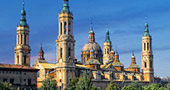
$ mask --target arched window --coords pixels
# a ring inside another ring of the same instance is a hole
[[[19,65],[19,56],[17,56],[17,61]]]
[[[26,55],[24,55],[24,64],[26,64]]]
[[[28,35],[24,35],[24,44],[26,44],[27,36]]]
[[[144,50],[146,50],[146,44],[144,42]]]
[[[64,33],[66,36],[67,25],[65,21],[64,26]]]
[[[62,36],[62,23],[60,23],[60,31],[61,29],[60,33]]]
[[[17,39],[17,44],[19,44],[19,35],[17,35],[18,41]]]
[[[69,22],[68,32],[69,36],[71,32],[71,23]]]
[[[145,68],[147,68],[147,63],[145,61],[144,64]]]
[[[23,36],[22,34],[20,38],[21,42],[20,44],[23,44]]]
[[[147,50],[149,50],[149,43],[147,43]]]
[[[107,54],[109,54],[109,49],[107,49]]]
[[[62,58],[62,52],[63,52],[61,47],[60,50],[60,58]]]
[[[69,46],[68,51],[68,56],[71,56],[71,48]]]
[[[106,53],[106,48],[105,50],[105,55]]]

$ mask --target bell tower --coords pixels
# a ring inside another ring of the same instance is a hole
[[[30,54],[31,50],[29,44],[29,27],[26,21],[26,12],[24,8],[24,1],[23,3],[23,9],[21,11],[21,17],[19,25],[17,27],[17,37],[15,51],[15,64],[19,65],[23,65],[30,66]]]
[[[58,37],[56,41],[57,47],[57,59],[56,70],[57,74],[56,76],[57,80],[56,80],[57,82],[57,86],[60,87],[58,88],[63,90],[68,87],[67,86],[67,85],[72,78],[75,77],[75,67],[74,63],[75,53],[74,49],[75,51],[75,42],[73,34],[73,14],[70,12],[69,7],[69,0],[64,0],[64,2],[62,10],[59,14],[59,30]]]
[[[144,36],[143,34],[142,41],[142,70],[144,77],[144,81],[146,81],[153,82],[154,80],[154,74],[153,59],[152,44],[152,38],[150,34],[149,33],[149,29],[148,28],[149,26],[147,22],[147,18],[146,17],[145,29]]]
[[[111,44],[109,33],[108,27],[107,25],[106,32],[106,36],[103,48],[104,52],[103,59],[103,64],[106,64],[110,58],[110,53],[112,49],[112,42]]]

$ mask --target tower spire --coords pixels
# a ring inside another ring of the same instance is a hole
[[[149,27],[148,23],[147,22],[147,17],[145,17],[145,29],[144,36],[150,36],[148,27]]]
[[[22,5],[23,5],[23,9],[21,11],[21,16],[19,26],[28,26],[27,22],[26,21],[26,17],[25,4],[24,0],[23,0]]]
[[[44,52],[42,46],[42,42],[41,44],[39,54],[38,60],[45,60],[44,56]]]
[[[88,33],[94,33],[93,28],[93,23],[91,19],[91,21],[90,32]]]
[[[64,0],[64,2],[62,12],[66,13],[70,13],[69,6],[69,0]]]
[[[111,43],[109,33],[108,25],[106,25],[106,35],[105,42]]]

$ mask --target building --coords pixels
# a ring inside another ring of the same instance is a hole
[[[17,35],[15,51],[15,64],[12,65],[8,64],[0,64],[0,83],[7,82],[12,84],[14,88],[15,89],[26,90],[24,89],[31,90],[37,90],[37,72],[40,70],[30,67],[30,54],[31,50],[29,44],[29,26],[26,21],[26,12],[24,8],[24,1],[23,3],[23,9],[21,11],[21,18],[19,23],[17,27]]]
[[[133,81],[138,81],[142,83],[149,83],[154,81],[153,57],[152,48],[152,39],[150,34],[149,33],[148,24],[146,21],[145,26],[145,31],[143,36],[142,37],[142,67],[138,67],[140,66],[136,63],[134,52],[133,54],[132,52],[131,63],[128,68],[125,68],[119,57],[118,51],[114,51],[112,47],[112,43],[110,39],[109,30],[107,27],[106,32],[106,37],[104,42],[103,51],[102,50],[100,46],[95,40],[95,33],[92,25],[89,34],[89,40],[84,46],[82,49],[81,54],[81,62],[78,62],[75,58],[75,42],[73,32],[73,13],[70,11],[69,6],[69,0],[64,0],[63,8],[59,14],[59,22],[58,37],[56,41],[57,48],[57,52],[56,56],[57,56],[55,64],[48,63],[48,61],[44,59],[44,52],[41,47],[38,60],[34,63],[33,67],[39,69],[38,78],[37,80],[38,84],[38,88],[42,86],[42,81],[46,78],[51,75],[56,79],[57,83],[57,87],[62,90],[67,87],[67,85],[72,78],[82,76],[83,73],[85,73],[92,76],[92,81],[94,86],[100,87],[104,90],[111,81],[115,82],[116,84],[120,85],[123,83],[129,83]],[[140,68],[142,68],[142,71],[140,71]]]

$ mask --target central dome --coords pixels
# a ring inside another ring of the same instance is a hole
[[[93,50],[96,51],[102,51],[100,45],[99,47],[98,43],[94,42],[87,42],[89,43],[85,44],[82,50],[83,51],[90,51],[92,48],[93,46]]]

